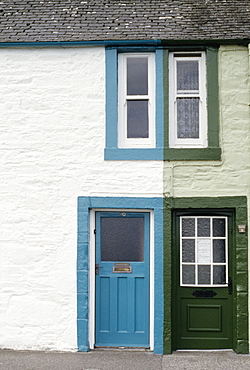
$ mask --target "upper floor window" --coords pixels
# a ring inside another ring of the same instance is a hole
[[[118,148],[151,148],[155,147],[155,57],[154,53],[122,53],[118,55]]]
[[[169,54],[169,148],[194,148],[198,147],[203,148],[207,147],[207,110],[206,87],[206,56],[205,52],[183,53],[174,52]]]
[[[218,52],[217,48],[207,47],[194,51],[179,50],[171,51],[166,47],[129,47],[106,47],[106,145],[104,155],[105,160],[219,160],[221,156],[221,148],[219,147]]]

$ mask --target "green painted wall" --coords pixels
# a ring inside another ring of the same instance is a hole
[[[166,198],[165,221],[165,328],[164,336],[165,340],[165,353],[171,353],[171,268],[171,242],[171,210],[177,207],[188,207],[197,208],[206,206],[216,207],[216,198],[220,200],[220,207],[230,207],[226,200],[233,199],[231,206],[237,209],[236,225],[240,223],[250,223],[250,95],[250,49],[242,46],[220,46],[218,53],[219,105],[220,145],[222,151],[221,160],[213,161],[164,161],[164,193]],[[248,340],[246,336],[246,317],[248,300],[247,295],[247,264],[249,257],[249,248],[250,232],[248,227],[248,234],[239,234],[235,229],[237,274],[237,296],[235,302],[235,318],[237,322],[235,329],[235,350],[240,353],[246,353],[248,349]]]

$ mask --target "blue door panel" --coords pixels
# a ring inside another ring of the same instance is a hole
[[[96,276],[96,337],[95,346],[114,346],[149,347],[149,213],[126,213],[126,217],[139,217],[143,218],[144,226],[144,233],[143,237],[144,249],[144,257],[139,261],[119,261],[119,263],[128,263],[132,270],[132,273],[117,273],[112,271],[117,261],[102,261],[101,254],[102,237],[101,228],[103,217],[124,217],[118,212],[96,212],[96,262],[99,267],[99,272]]]

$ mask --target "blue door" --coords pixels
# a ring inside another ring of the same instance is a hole
[[[135,212],[96,212],[96,317],[95,346],[100,346],[149,347],[149,213]]]

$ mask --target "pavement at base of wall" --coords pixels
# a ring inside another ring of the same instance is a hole
[[[57,352],[27,351],[0,350],[0,369],[3,370],[167,370],[171,369],[186,370],[224,369],[228,370],[239,369],[250,369],[250,355],[239,355],[231,351],[177,351],[170,355],[157,355],[147,351],[124,350],[120,349],[114,350],[104,350],[98,349],[87,353],[81,352]]]

